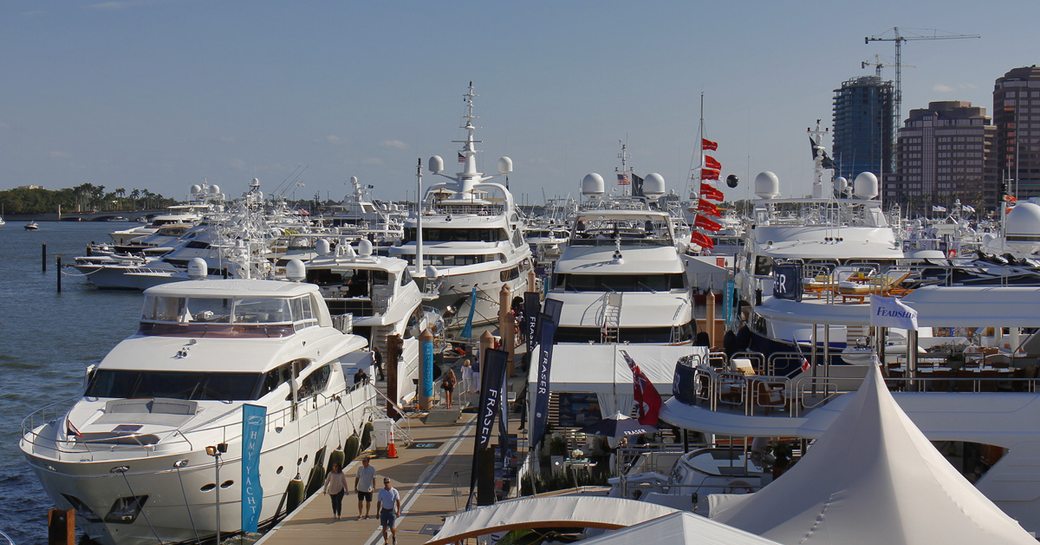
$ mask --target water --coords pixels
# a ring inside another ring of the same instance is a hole
[[[22,417],[50,402],[68,399],[81,393],[85,366],[99,361],[118,341],[135,332],[141,304],[141,292],[101,291],[94,289],[71,268],[63,278],[63,292],[56,294],[55,257],[61,255],[66,263],[83,254],[88,241],[109,241],[108,232],[127,228],[133,224],[104,222],[41,222],[37,232],[23,230],[24,222],[9,222],[0,232],[0,374],[0,462],[0,528],[19,545],[46,543],[46,511],[52,506],[18,448]],[[41,245],[46,241],[48,248],[48,271],[41,274]]]

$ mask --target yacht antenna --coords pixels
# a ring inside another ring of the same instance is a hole
[[[475,144],[480,143],[475,137],[475,128],[474,121],[477,117],[474,113],[474,99],[477,95],[472,81],[470,81],[467,92],[462,96],[465,103],[464,124],[461,128],[467,131],[465,140],[457,140],[452,142],[464,144],[458,154],[458,161],[463,164],[463,170],[457,174],[458,192],[463,193],[472,193],[472,186],[485,180],[481,173],[477,171],[476,160],[477,150]]]
[[[826,157],[826,154],[821,145],[823,135],[830,134],[830,129],[821,129],[821,120],[817,118],[815,129],[809,128],[807,131],[813,144],[814,168],[814,185],[818,185],[822,186],[823,180],[823,164]]]
[[[422,177],[422,158],[420,157],[417,161],[416,180],[417,178],[416,209],[416,236],[415,269],[417,278],[421,276],[423,269],[423,258],[422,247],[423,243],[422,226],[422,195],[421,191]]]

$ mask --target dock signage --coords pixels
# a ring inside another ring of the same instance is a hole
[[[262,505],[263,492],[259,475],[260,459],[266,424],[266,408],[259,405],[243,404],[241,479],[241,526],[243,532],[257,532]]]

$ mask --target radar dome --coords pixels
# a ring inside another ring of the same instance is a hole
[[[306,276],[306,267],[302,261],[298,259],[290,259],[286,265],[285,270],[286,278],[291,281],[298,282],[305,280]]]
[[[779,179],[775,173],[769,171],[765,171],[758,174],[755,179],[755,192],[756,196],[762,199],[772,199],[779,196]]]
[[[341,241],[337,248],[337,254],[349,258],[354,258],[357,254],[353,247],[348,243]]]
[[[507,156],[503,156],[498,159],[498,172],[501,174],[507,174],[512,173],[513,169],[513,164],[511,159]]]
[[[839,194],[844,194],[847,190],[849,186],[848,180],[844,177],[839,176],[834,182],[836,190]]]
[[[597,173],[589,173],[582,179],[582,195],[602,195],[605,191],[605,184],[602,176]]]
[[[657,173],[651,173],[644,178],[643,185],[643,194],[649,197],[656,197],[665,194],[666,190],[664,177]]]
[[[201,185],[197,184],[195,184],[191,186],[191,194],[194,195],[199,193],[203,190],[202,189]]]
[[[221,191],[219,186],[214,184],[210,186],[210,193],[213,195],[220,195]]]
[[[444,162],[443,158],[437,155],[429,157],[428,163],[428,167],[431,173],[440,173],[444,171]]]
[[[370,257],[373,252],[373,246],[372,242],[367,239],[360,239],[357,252],[360,257]]]
[[[1006,219],[1006,232],[1007,236],[1028,236],[1035,237],[1040,235],[1040,205],[1029,202],[1022,202],[1012,208]]]
[[[200,280],[205,279],[208,275],[208,265],[204,258],[197,257],[189,260],[187,267],[187,273],[190,279],[195,280]]]
[[[331,246],[329,241],[325,239],[318,239],[315,244],[315,250],[319,256],[326,256],[330,254],[331,250]]]
[[[878,179],[872,172],[862,172],[854,179],[854,196],[857,198],[867,200],[875,198],[878,194]]]
[[[353,185],[357,185],[359,182],[359,180],[357,176],[351,176],[350,179],[351,184]]]

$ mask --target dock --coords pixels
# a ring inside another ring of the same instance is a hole
[[[401,495],[402,515],[397,520],[397,544],[402,545],[419,545],[428,541],[442,525],[444,517],[465,507],[472,459],[474,414],[462,413],[457,423],[435,423],[436,418],[430,418],[427,425],[415,417],[410,420],[412,444],[398,447],[399,458],[373,457],[371,463],[377,470],[377,487],[381,487],[383,476],[388,476]],[[360,464],[360,458],[347,466],[351,491],[344,497],[342,517],[339,521],[332,518],[330,501],[327,495],[316,493],[257,542],[258,545],[341,545],[345,543],[361,545],[377,545],[383,543],[378,516],[379,507],[374,493],[371,518],[358,520],[357,499],[353,486],[354,476]]]

